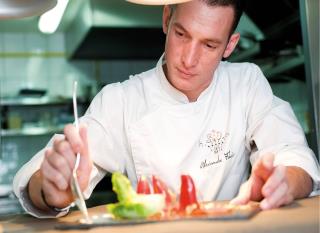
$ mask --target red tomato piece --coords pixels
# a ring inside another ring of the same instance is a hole
[[[150,188],[149,183],[146,177],[142,175],[139,180],[137,186],[137,193],[140,194],[150,194],[151,192],[150,193]]]
[[[193,179],[188,175],[181,175],[181,179],[180,198],[180,211],[185,211],[186,207],[189,205],[193,204],[197,204],[198,206],[198,203],[196,195],[196,190]]]
[[[154,193],[157,194],[157,193],[159,194],[164,193],[165,195],[165,197],[166,205],[169,206],[173,203],[174,199],[173,193],[170,191],[165,183],[157,177],[153,175],[152,177],[153,189]]]

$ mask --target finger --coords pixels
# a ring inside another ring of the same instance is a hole
[[[273,172],[267,180],[265,184],[262,189],[262,194],[266,197],[270,196],[281,183],[285,180],[286,168],[285,166],[277,166],[274,170]]]
[[[251,176],[252,183],[251,184],[251,191],[250,200],[254,201],[258,201],[262,200],[263,197],[262,192],[262,188],[264,184],[264,180],[260,177],[257,176],[253,174]]]
[[[287,193],[286,195],[285,195],[277,201],[277,203],[273,206],[275,207],[279,207],[290,204],[294,199],[293,196]]]
[[[274,154],[270,153],[265,154],[262,158],[262,162],[264,166],[265,167],[270,170],[273,168],[274,156]]]
[[[76,153],[80,152],[82,147],[83,147],[82,142],[82,140],[79,134],[79,133],[76,128],[73,124],[69,124],[65,126],[64,130],[64,134],[67,140],[71,145],[72,150]]]
[[[47,158],[47,162],[58,172],[62,175],[63,175],[64,179],[68,181],[68,179],[69,181],[71,176],[72,170],[72,169],[68,163],[67,159],[59,154],[58,154],[54,152],[53,151],[53,155],[52,155]]]
[[[46,157],[43,161],[43,162],[40,169],[41,173],[42,173],[43,179],[46,179],[50,181],[56,185],[58,189],[65,190],[68,188],[68,182],[62,174],[51,165],[48,161],[48,157],[51,157],[50,154],[51,151],[46,151],[45,157]]]
[[[277,204],[277,206],[280,206],[287,205],[293,202],[294,198],[293,195],[292,195],[289,193],[288,193],[280,200],[279,201]]]
[[[253,172],[256,176],[261,177],[265,182],[271,174],[273,170],[273,165],[274,155],[272,154],[266,154],[261,157],[261,158],[253,167]]]
[[[84,157],[88,158],[89,154],[88,147],[87,130],[86,126],[84,125],[80,125],[79,133],[80,135],[80,139],[81,137],[83,147],[82,147],[80,152],[82,156],[82,158]]]
[[[69,180],[71,175],[71,171],[73,167],[75,156],[73,152],[70,147],[68,142],[64,140],[60,140],[60,141],[54,143],[55,148],[54,148],[50,154],[46,157],[50,165],[52,166],[63,174],[66,180]]]
[[[280,201],[286,194],[288,190],[288,186],[287,183],[283,182],[278,187],[270,196],[266,198],[260,203],[260,207],[264,210],[275,208],[280,206],[278,205],[281,205]]]
[[[65,139],[63,138],[56,138],[55,140],[54,138],[53,147],[54,148],[56,148],[61,141]]]
[[[71,193],[69,192],[62,192],[52,183],[48,180],[44,179],[42,183],[42,189],[44,193],[45,197],[44,197],[47,204],[51,205],[49,206],[54,206],[58,208],[62,208],[66,207],[66,204],[64,203],[70,203],[73,201],[73,197]]]
[[[75,155],[73,151],[69,142],[65,140],[59,140],[61,141],[54,142],[54,151],[61,156],[66,160],[70,168],[72,169],[74,165],[75,161]]]
[[[66,190],[69,184],[68,185],[68,180],[57,170],[50,164],[49,164],[48,160],[44,160],[41,166],[40,170],[42,174],[44,180],[46,179],[51,182],[55,184],[57,188],[58,189],[62,190]]]
[[[54,202],[55,204],[57,200],[55,199],[59,191],[56,186],[47,179],[43,179],[42,184],[42,189],[44,193],[45,197],[45,201],[49,204],[52,205],[50,204],[54,205]]]
[[[235,198],[230,201],[230,204],[239,205],[245,204],[249,202],[251,193],[251,181],[249,178],[249,180],[241,185],[238,195]]]
[[[79,181],[81,189],[85,190],[88,184],[89,178],[91,172],[92,166],[92,161],[89,154],[88,144],[87,135],[87,129],[83,124],[80,128],[79,132],[83,143],[83,147],[81,151],[81,158],[79,166],[78,173],[80,176],[80,181]]]

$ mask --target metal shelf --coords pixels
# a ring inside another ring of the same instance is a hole
[[[275,62],[278,64],[267,67],[264,69],[262,69],[265,75],[268,79],[272,78],[277,75],[294,68],[296,67],[304,64],[304,55],[302,54],[301,54],[294,56],[290,57],[280,58]]]
[[[3,106],[5,105],[10,106],[15,106],[24,105],[22,106],[29,105],[50,105],[65,104],[72,103],[72,99],[68,98],[60,97],[51,97],[45,96],[43,97],[21,97],[1,98],[0,101],[0,105]]]
[[[0,131],[0,135],[3,137],[22,136],[31,136],[46,135],[51,134],[58,133],[63,131],[63,126],[59,126],[61,127],[34,127],[18,129],[10,129],[2,130]]]

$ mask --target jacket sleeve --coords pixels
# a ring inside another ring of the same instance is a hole
[[[252,151],[250,160],[253,165],[257,159],[265,153],[270,152],[275,154],[275,165],[294,166],[300,167],[310,175],[313,180],[313,191],[311,195],[316,194],[320,189],[320,183],[319,164],[313,152],[308,146],[303,130],[296,118],[290,104],[273,95],[272,91],[266,79],[258,67],[256,67],[253,73],[252,82],[247,93],[247,130],[246,141],[247,147]]]

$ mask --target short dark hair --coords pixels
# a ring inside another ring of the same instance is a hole
[[[198,0],[204,2],[208,5],[211,6],[231,6],[234,10],[234,17],[233,24],[231,30],[230,35],[234,32],[237,27],[241,17],[244,10],[244,0]],[[171,16],[176,7],[176,3],[175,5],[171,5]]]
[[[244,10],[244,1],[242,0],[201,0],[207,3],[208,5],[213,6],[231,6],[234,10],[234,17],[233,24],[231,30],[231,34],[234,32],[237,27],[241,17]]]

